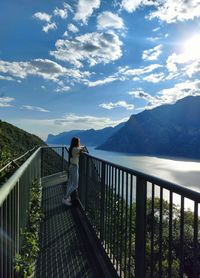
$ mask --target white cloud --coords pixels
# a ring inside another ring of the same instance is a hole
[[[53,30],[57,29],[57,26],[55,22],[51,23],[50,23],[44,26],[43,26],[42,30],[46,33],[50,32],[49,31],[49,30]]]
[[[154,83],[158,83],[164,80],[165,79],[165,75],[162,71],[161,73],[156,73],[148,75],[144,77],[143,76],[143,80],[147,81],[148,82]]]
[[[162,65],[158,64],[151,64],[151,65],[144,67],[132,69],[130,68],[122,68],[119,70],[119,74],[123,74],[123,76],[131,77],[144,75],[145,74],[152,72],[157,69],[162,67]]]
[[[85,80],[83,83],[89,87],[92,87],[104,85],[115,81],[125,81],[127,80],[140,81],[141,76],[144,80],[145,79],[149,82],[156,83],[165,79],[164,73],[154,73],[151,75],[147,75],[149,76],[142,77],[143,76],[156,70],[163,67],[162,65],[158,64],[151,64],[151,65],[144,67],[132,69],[127,66],[125,67],[119,67],[118,71],[112,75],[105,77],[105,78],[94,81]]]
[[[171,23],[179,21],[183,21],[193,19],[196,17],[200,17],[200,0],[175,0],[177,1],[171,0],[165,0],[163,1],[158,1],[157,3],[159,4],[157,8],[158,9],[153,12],[151,12],[149,17],[150,19],[154,18],[158,18],[163,21],[166,21],[167,23]]]
[[[64,93],[68,92],[71,88],[68,86],[66,86],[62,85],[64,86],[60,86],[54,91],[60,93]]]
[[[168,57],[166,62],[170,75],[177,74],[179,75],[184,73],[188,76],[191,77],[195,74],[200,72],[200,50],[199,52],[200,36],[198,35],[189,39],[187,42],[183,43],[183,50],[181,53],[177,54],[178,53],[173,53]]]
[[[61,17],[62,19],[66,19],[68,15],[68,11],[67,8],[63,9],[60,9],[56,7],[54,11],[54,15],[57,16]]]
[[[157,5],[155,1],[156,0],[122,0],[121,4],[121,8],[125,10],[130,13],[134,12],[134,11],[140,7],[147,5],[148,6],[153,5]]]
[[[108,29],[122,29],[124,28],[124,24],[123,19],[116,14],[113,13],[108,11],[103,11],[97,18],[97,27],[99,30]]]
[[[162,89],[161,91],[157,92],[155,96],[152,96],[141,89],[135,91],[129,92],[129,96],[130,95],[137,98],[143,99],[148,102],[146,107],[143,108],[147,109],[151,109],[155,107],[159,106],[163,104],[167,104],[174,103],[179,99],[183,98],[187,96],[193,96],[200,95],[200,83],[199,79],[194,81],[186,81],[179,83],[175,84],[173,87],[169,88]]]
[[[54,120],[54,124],[60,126],[62,126],[63,130],[82,129],[90,129],[92,125],[93,127],[94,125],[95,129],[99,129],[110,126],[114,126],[118,124],[127,120],[127,118],[122,119],[118,120],[113,120],[109,118],[105,117],[98,117],[87,115],[82,115],[70,114],[66,114],[62,119],[58,119]]]
[[[75,20],[79,20],[86,24],[88,19],[92,14],[94,10],[99,8],[100,6],[100,0],[78,0],[77,9],[76,13],[75,14]]]
[[[64,2],[63,4],[64,8],[73,13],[73,11],[72,7],[68,4]]]
[[[157,27],[155,28],[151,31],[156,32],[160,30],[160,27]]]
[[[138,88],[137,89],[129,92],[130,93],[127,93],[133,97],[137,98],[142,99],[148,102],[152,102],[154,99],[154,97],[153,97],[149,94],[144,91],[142,90],[144,89]]]
[[[113,103],[114,102],[107,103],[103,103],[99,105],[101,107],[105,109],[112,110],[110,109],[119,108],[124,108],[128,110],[130,110],[134,109],[134,105],[133,104],[129,104],[125,101],[120,101]]]
[[[73,24],[68,24],[67,28],[68,28],[69,31],[75,33],[79,31],[79,29]]]
[[[73,40],[58,40],[55,45],[56,47],[56,51],[50,51],[50,54],[54,56],[57,59],[71,63],[77,67],[81,67],[84,65],[81,63],[85,61],[91,66],[101,63],[105,64],[116,60],[120,58],[122,54],[120,46],[122,45],[122,43],[117,35],[112,32],[102,33],[93,32],[95,33],[87,33],[83,35],[75,37]]]
[[[147,40],[153,42],[154,42],[160,39],[160,37],[147,37]]]
[[[23,105],[22,108],[24,108],[28,110],[36,111],[41,112],[45,112],[45,113],[50,111],[43,108],[34,106],[27,105]]]
[[[79,82],[83,79],[90,76],[90,72],[86,71],[81,72],[80,70],[63,67],[57,63],[48,59],[37,59],[27,62],[12,62],[4,61],[0,60],[0,72],[8,74],[14,77],[17,77],[23,79],[28,77],[29,76],[37,76],[41,77],[46,80],[50,80],[54,82],[58,82],[60,77],[68,78],[73,80],[77,82]]]
[[[5,107],[10,107],[13,106],[9,103],[11,102],[15,99],[11,97],[0,97],[0,108]]]
[[[42,21],[50,22],[51,20],[51,18],[52,16],[48,14],[43,12],[44,13],[40,12],[38,12],[34,14],[33,17]]]
[[[133,12],[142,4],[143,0],[122,0],[121,7],[123,9],[130,13]]]
[[[99,86],[110,83],[118,79],[116,78],[118,77],[110,76],[106,78],[101,80],[91,81],[86,81],[85,84],[89,87],[94,87]]]
[[[96,117],[88,115],[84,115],[68,114],[67,116],[66,114],[63,118],[51,119],[32,119],[28,118],[24,119],[25,118],[12,119],[12,124],[24,129],[31,133],[35,134],[46,140],[48,134],[53,132],[55,135],[64,131],[69,131],[75,129],[79,130],[80,129],[91,129],[91,126],[95,126],[96,129],[100,129],[111,126],[115,126],[120,123],[128,120],[128,118],[122,118],[114,120],[110,118],[106,117]]]
[[[67,37],[68,36],[68,32],[66,30],[63,34],[63,37]]]
[[[11,77],[9,76],[4,76],[0,75],[0,80],[13,81],[14,81],[16,80]]]
[[[146,50],[143,51],[142,58],[144,60],[150,61],[157,60],[161,54],[162,52],[162,45],[160,45],[162,44],[158,45],[153,48]]]
[[[171,0],[122,0],[121,4],[121,8],[125,10],[130,13],[134,12],[137,9],[144,6],[154,6],[154,11],[150,12],[149,16],[147,17],[150,19],[157,18],[168,23],[173,23],[179,21],[183,21],[193,19],[199,17],[200,17],[200,0],[175,0],[177,1]]]

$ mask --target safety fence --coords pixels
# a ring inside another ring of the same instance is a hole
[[[30,205],[30,192],[32,183],[36,180],[40,182],[42,177],[53,174],[58,172],[67,171],[68,159],[66,147],[39,147],[22,165],[19,169],[17,169],[14,173],[0,188],[0,277],[15,277],[14,267],[13,269],[15,255],[20,252],[23,241],[23,235],[21,231],[24,229],[27,223]]]
[[[184,187],[111,163],[91,156],[86,154],[82,154],[80,162],[80,185],[79,190],[80,200],[87,216],[99,240],[104,247],[120,278],[121,277],[200,277],[200,240],[199,226],[200,222],[199,213],[200,193],[196,192]]]

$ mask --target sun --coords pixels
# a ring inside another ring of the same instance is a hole
[[[200,58],[200,35],[194,35],[194,36],[186,40],[183,44],[183,52],[184,56],[188,58],[190,60],[192,60]]]

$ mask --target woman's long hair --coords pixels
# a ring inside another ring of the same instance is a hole
[[[69,162],[70,164],[70,160],[72,156],[72,149],[75,147],[79,147],[80,145],[80,139],[77,137],[73,137],[71,141],[70,147],[69,150]]]

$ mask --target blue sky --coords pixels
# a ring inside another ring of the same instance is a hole
[[[199,95],[200,88],[200,0],[112,0],[75,0],[68,1],[54,0],[50,1],[28,0],[0,0],[0,118],[45,139],[49,133],[55,134],[72,129],[86,129],[93,128],[98,129],[108,126],[113,126],[146,109],[151,109],[161,104],[172,103],[188,95]]]

